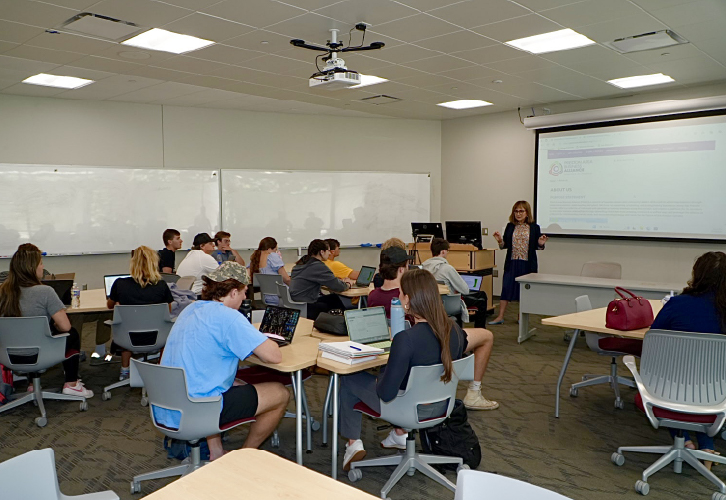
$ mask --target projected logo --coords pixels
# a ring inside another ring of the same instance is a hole
[[[564,169],[561,163],[557,162],[556,162],[551,165],[549,172],[549,174],[554,176],[558,176],[564,172]]]

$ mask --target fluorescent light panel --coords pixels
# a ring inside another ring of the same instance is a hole
[[[667,83],[675,81],[670,76],[659,73],[658,74],[644,75],[609,80],[608,83],[623,89],[654,85]]]
[[[90,84],[94,82],[93,80],[67,76],[59,76],[41,73],[27,78],[22,83],[68,89],[76,89]]]
[[[436,104],[440,106],[452,109],[465,109],[492,105],[493,103],[481,100],[458,100]]]
[[[216,42],[187,35],[180,34],[157,28],[154,28],[120,43],[127,45],[145,49],[169,52],[177,54],[185,53],[200,49],[214,44]]]
[[[381,83],[388,81],[387,79],[371,75],[366,75],[360,74],[361,79],[361,83],[359,84],[347,87],[353,89]]]
[[[535,54],[545,53],[573,49],[597,43],[571,29],[565,29],[557,31],[533,36],[509,41],[504,44]]]

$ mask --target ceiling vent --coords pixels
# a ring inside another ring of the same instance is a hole
[[[388,104],[396,102],[403,100],[402,99],[385,95],[379,95],[370,97],[359,99],[363,102],[371,104],[380,105]]]
[[[144,31],[148,31],[149,27],[141,27],[133,23],[91,13],[86,12],[77,15],[55,28],[56,31],[100,39],[117,43],[128,39]]]
[[[676,45],[689,43],[687,40],[671,30],[664,30],[653,32],[617,39],[603,44],[623,54],[628,53],[664,48]]]

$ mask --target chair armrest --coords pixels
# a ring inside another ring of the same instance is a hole
[[[87,494],[82,495],[83,500],[119,500],[119,498],[114,492],[110,491],[102,491],[104,492],[99,492]],[[69,498],[74,498],[72,497],[66,497]]]
[[[642,381],[635,362],[635,356],[631,355],[623,356],[623,362],[632,374],[638,390],[641,396],[646,415],[653,428],[659,428],[659,421],[655,416],[652,409],[656,398],[649,394]],[[659,406],[656,403],[655,406]]]
[[[218,402],[222,400],[222,396],[211,396],[209,397],[195,397],[197,398],[188,397],[188,398],[191,402],[198,403],[207,403]]]
[[[121,322],[114,322],[114,320],[110,319],[112,320],[105,320],[103,323],[108,326],[112,326],[116,324],[118,324]]]
[[[61,332],[54,334],[53,333],[49,328],[45,335],[50,338],[55,339],[62,339],[69,336],[69,332]]]

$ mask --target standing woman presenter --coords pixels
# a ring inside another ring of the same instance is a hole
[[[490,326],[504,323],[504,315],[509,301],[519,301],[520,293],[519,284],[515,281],[517,277],[538,272],[538,267],[536,251],[544,249],[548,237],[542,234],[539,225],[535,223],[530,204],[526,201],[521,200],[514,203],[503,237],[498,231],[493,234],[498,243],[500,249],[507,249],[504,271],[499,313],[497,317],[489,322]]]

